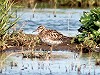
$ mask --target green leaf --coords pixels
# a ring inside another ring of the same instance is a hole
[[[100,27],[98,30],[99,34],[100,32]]]
[[[100,40],[100,7],[92,9],[91,8],[90,12],[83,12],[83,16],[81,16],[80,21],[82,25],[80,28],[81,29],[80,32],[81,30],[81,35],[79,34],[77,38],[80,42],[83,41],[84,41],[84,44],[90,46],[88,47],[93,47],[93,45],[97,45],[100,44],[100,42],[96,42],[98,41],[99,38]]]
[[[100,21],[96,21],[96,23],[94,20],[94,24],[99,27],[100,27]]]
[[[15,12],[11,10],[11,8],[14,4],[14,2],[11,2],[10,4],[9,0],[5,0],[0,6],[0,38],[5,36],[1,36],[3,35],[6,35],[8,30],[12,28],[16,23],[19,19],[20,18],[16,18],[12,21],[11,22],[11,17],[14,13]]]

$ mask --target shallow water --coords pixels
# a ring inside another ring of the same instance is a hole
[[[83,55],[72,52],[66,51],[53,51],[53,54],[57,54],[66,57],[53,58],[49,60],[41,60],[36,58],[32,59],[28,58],[22,58],[22,54],[18,54],[8,57],[3,65],[3,69],[1,70],[0,71],[0,75],[100,75],[100,66],[96,66],[94,57],[89,58],[87,53],[87,55],[85,54]],[[80,33],[77,30],[81,25],[79,21],[80,18],[84,10],[85,11],[90,11],[87,9],[57,9],[56,12],[56,16],[55,18],[53,12],[55,11],[52,9],[36,9],[36,10],[33,14],[32,9],[20,9],[22,10],[18,10],[17,16],[21,15],[21,19],[18,23],[17,29],[23,29],[25,33],[30,34],[34,34],[36,33],[32,33],[40,24],[44,25],[48,28],[53,29],[55,29],[63,34],[67,36],[74,36],[78,34]],[[2,56],[1,54],[0,57],[1,58],[0,60],[6,57],[9,53],[7,53]],[[16,64],[18,64],[12,66],[11,63]],[[34,17],[33,15],[34,13]],[[100,54],[99,55],[100,57]]]
[[[1,72],[0,75],[100,75],[100,66],[95,66],[95,59],[93,57],[89,58],[88,56],[84,57],[85,56],[79,56],[81,55],[73,52],[65,51],[53,51],[53,54],[62,55],[66,57],[62,58],[51,58],[50,60],[46,60],[34,58],[35,59],[26,58],[22,58],[22,54],[18,54],[10,56],[6,61],[5,65],[2,70],[2,74]],[[11,66],[11,62],[12,62],[15,64],[16,62],[17,66]]]
[[[19,24],[18,28],[21,28],[19,27],[23,26],[22,29],[23,29],[25,33],[30,34],[35,34],[31,32],[34,31],[39,25],[43,25],[47,27],[47,28],[54,29],[58,31],[67,36],[74,36],[80,33],[76,30],[81,26],[81,22],[80,24],[79,20],[83,13],[83,11],[90,11],[87,9],[56,9],[56,13],[55,15],[54,12],[55,10],[53,9],[36,9],[34,13],[33,13],[32,9],[21,9],[23,10],[19,10],[17,14],[17,16],[21,15],[21,20],[17,23]],[[56,17],[53,16],[56,15]]]

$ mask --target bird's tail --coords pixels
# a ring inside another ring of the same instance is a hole
[[[70,37],[64,36],[63,39],[63,43],[67,43],[70,44],[73,38],[74,37]]]

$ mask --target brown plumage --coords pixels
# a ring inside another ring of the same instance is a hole
[[[64,40],[65,36],[62,36],[64,35],[60,33],[55,30],[47,29],[43,26],[39,26],[36,31],[40,33],[38,34],[40,38],[43,42],[48,44],[51,45],[56,45],[62,43],[63,43],[63,38]]]
[[[48,45],[51,45],[51,47],[52,47],[53,45],[57,45],[63,43],[63,39],[65,38],[65,36],[63,36],[64,35],[58,32],[56,30],[46,29],[44,26],[41,25],[41,26],[38,27],[36,31],[39,33],[38,35],[42,42],[47,43]],[[51,50],[51,51],[53,51]],[[51,48],[52,49],[52,48]]]

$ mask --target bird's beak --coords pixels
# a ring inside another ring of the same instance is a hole
[[[34,34],[38,34],[38,30],[37,29],[31,32]]]
[[[35,30],[33,31],[31,32],[33,33],[37,31]]]
[[[32,32],[32,33],[37,32],[39,31],[37,29]]]

